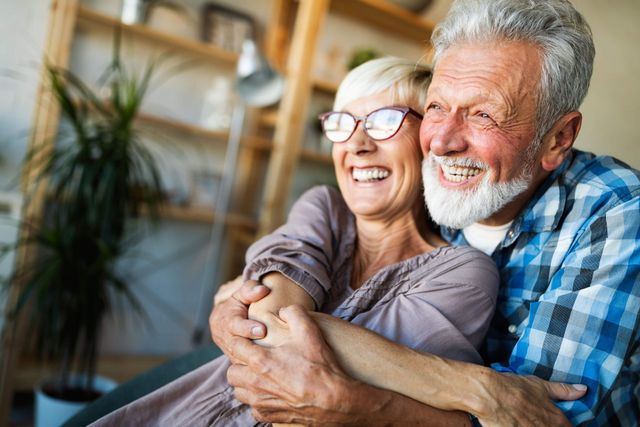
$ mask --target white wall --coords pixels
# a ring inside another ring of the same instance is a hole
[[[16,206],[22,201],[18,192],[20,164],[26,150],[35,102],[35,96],[39,74],[39,64],[41,59],[48,18],[49,0],[32,0],[14,1],[2,0],[0,4],[0,189],[0,202],[3,206],[0,213],[0,243],[8,244],[16,240],[19,217],[19,209],[12,211],[11,206]],[[0,274],[6,276],[11,270],[14,257],[10,256],[0,263]],[[6,293],[2,292],[0,296],[0,334],[2,333],[3,317]]]
[[[581,110],[584,116],[583,128],[576,144],[578,148],[602,154],[610,154],[624,161],[634,167],[640,169],[640,150],[638,146],[639,133],[635,126],[640,119],[640,1],[636,0],[574,0],[575,5],[585,17],[592,29],[596,48],[596,57],[593,76],[589,92]]]

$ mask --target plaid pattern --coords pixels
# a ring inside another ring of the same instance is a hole
[[[585,384],[590,388],[585,398],[572,402],[558,402],[559,406],[574,424],[634,426],[640,424],[640,173],[610,157],[600,157],[574,150],[573,155],[550,177],[511,227],[504,240],[492,255],[501,273],[502,285],[499,293],[498,306],[486,344],[485,359],[500,371],[529,374],[554,381]],[[442,235],[455,244],[465,244],[463,233],[445,228]]]

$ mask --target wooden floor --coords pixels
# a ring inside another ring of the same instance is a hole
[[[165,356],[154,356],[110,355],[101,357],[98,363],[98,373],[119,383],[123,383],[139,374],[157,366],[172,358]],[[46,366],[31,357],[22,357],[18,363],[17,371],[14,378],[13,391],[24,391],[33,390],[34,386],[46,378],[53,376],[55,372],[51,366]]]

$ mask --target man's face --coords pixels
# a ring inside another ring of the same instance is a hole
[[[540,56],[535,46],[521,42],[454,45],[446,51],[437,64],[429,91],[420,132],[421,147],[425,157],[423,168],[426,202],[435,222],[456,228],[461,228],[474,222],[496,225],[509,222],[517,215],[542,179],[545,173],[539,165],[538,155],[532,148],[536,132],[536,115],[537,87],[540,80]]]

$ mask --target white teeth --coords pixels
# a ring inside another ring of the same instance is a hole
[[[366,182],[382,180],[389,176],[390,172],[386,170],[377,168],[373,168],[361,169],[354,168],[352,171],[352,176],[355,181],[362,182]]]
[[[445,179],[452,182],[461,182],[473,177],[481,173],[484,169],[473,167],[469,167],[449,166],[442,164],[439,166],[441,166]]]

